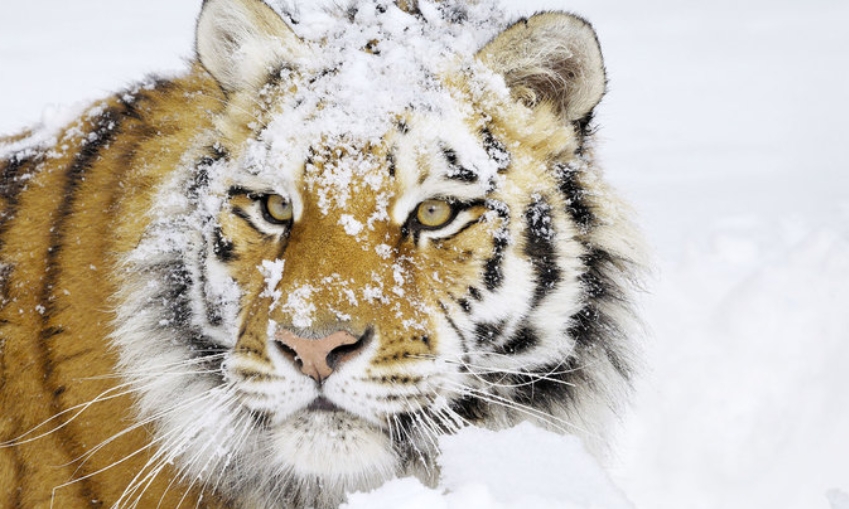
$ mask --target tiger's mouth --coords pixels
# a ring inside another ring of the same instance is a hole
[[[355,479],[365,475],[386,478],[396,470],[398,460],[389,435],[382,429],[345,410],[341,409],[325,398],[319,397],[310,405],[269,430],[269,451],[279,466],[290,470],[300,476],[315,476],[325,479]]]
[[[344,412],[344,410],[338,406],[322,395],[317,397],[307,406],[306,410],[314,412]]]

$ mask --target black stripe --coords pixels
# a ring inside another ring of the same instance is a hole
[[[140,91],[135,93],[126,93],[122,94],[117,98],[119,103],[123,106],[122,116],[128,118],[142,122],[137,126],[143,127],[149,130],[145,137],[149,136],[151,137],[155,136],[158,131],[153,125],[144,124],[144,117],[137,107],[138,102],[140,98],[150,99],[149,94]],[[157,87],[155,83],[153,87]],[[156,89],[155,88],[150,90],[152,91]]]
[[[66,171],[62,201],[57,210],[51,230],[49,247],[46,254],[44,280],[40,295],[40,302],[46,311],[42,314],[43,327],[40,334],[43,340],[61,335],[62,330],[50,325],[50,319],[55,311],[52,293],[60,275],[60,257],[65,245],[66,223],[72,216],[77,197],[77,193],[89,170],[100,157],[102,151],[109,146],[121,129],[121,124],[124,119],[122,108],[111,107],[101,113],[80,150]],[[50,379],[53,363],[48,342],[40,340],[42,369],[46,376],[45,383],[49,391]],[[98,498],[92,482],[86,478],[81,464],[79,480],[83,496],[93,500]],[[58,425],[55,432],[60,434],[60,442],[66,445],[65,452],[73,458],[75,439],[67,435],[70,431]],[[52,406],[57,413],[62,406],[54,396]]]
[[[456,153],[453,149],[447,148],[443,148],[443,154],[447,161],[449,166],[449,172],[445,178],[451,180],[467,183],[474,183],[478,181],[478,174],[460,164]]]
[[[216,226],[213,230],[213,251],[215,255],[221,262],[226,263],[240,259],[238,255],[235,251],[235,244],[224,236],[220,226]]]
[[[530,309],[535,309],[545,297],[561,280],[561,271],[557,263],[557,255],[554,243],[555,235],[553,220],[551,213],[551,208],[544,199],[539,199],[527,208],[525,212],[526,227],[524,234],[526,242],[524,252],[530,259],[533,266],[536,280],[534,294]]]
[[[194,283],[190,272],[182,260],[174,260],[148,269],[156,274],[156,279],[163,281],[165,286],[162,292],[156,295],[152,301],[157,307],[156,312],[162,316],[159,326],[170,331],[177,330],[180,338],[190,349],[195,358],[209,357],[223,352],[225,348],[215,342],[208,337],[196,326],[192,324],[192,310],[190,293]],[[220,367],[221,359],[215,359],[213,363],[214,367]],[[214,321],[215,317],[208,317],[209,321]],[[202,291],[204,291],[203,284],[199,283]]]
[[[558,186],[566,203],[566,210],[583,232],[590,230],[595,224],[596,219],[588,200],[588,193],[582,186],[579,179],[580,170],[575,165],[567,165],[559,164],[555,166],[555,174],[558,180]]]
[[[593,248],[580,258],[587,269],[579,278],[584,291],[588,298],[596,301],[603,300],[615,300],[623,303],[627,300],[621,288],[611,279],[611,275],[616,273],[623,274],[627,271],[626,267],[628,263],[613,256],[608,252],[598,248]]]
[[[574,122],[574,124],[577,130],[581,140],[581,144],[576,152],[579,155],[584,153],[586,138],[593,136],[596,132],[596,128],[594,121],[595,111],[591,111],[584,117]]]
[[[40,334],[40,339],[43,340],[49,340],[49,339],[60,335],[64,333],[65,329],[60,326],[46,326],[41,329]]]
[[[499,352],[510,355],[522,353],[538,345],[540,340],[537,332],[526,323],[507,341],[500,347]]]
[[[12,265],[0,263],[0,309],[7,303],[8,297],[8,285],[14,269]],[[3,320],[0,320],[0,326],[7,322]],[[2,348],[0,348],[0,355],[2,355]]]
[[[485,263],[483,278],[484,284],[489,291],[493,291],[497,289],[503,284],[504,278],[502,267],[504,259],[504,253],[509,243],[506,235],[500,235],[497,233],[493,240],[493,249],[494,253],[492,257],[488,259]]]
[[[396,157],[394,153],[390,152],[387,156],[387,162],[389,174],[392,179],[396,176]]]
[[[24,172],[24,168],[34,167],[43,160],[43,155],[39,153],[15,153],[3,162],[2,175],[0,182],[0,198],[6,201],[5,207],[0,213],[0,250],[5,245],[4,237],[11,223],[10,221],[16,216],[19,203],[19,197],[29,180]]]
[[[463,333],[459,328],[451,317],[446,305],[440,301],[439,303],[441,311],[448,323],[451,328],[460,339],[460,343],[464,354],[467,354],[469,350],[468,347],[466,338]],[[462,372],[468,371],[465,365],[461,365],[459,369]]]
[[[467,299],[461,298],[457,300],[458,304],[465,313],[467,314],[471,313],[472,309],[471,304]]]
[[[263,239],[267,240],[273,240],[274,236],[270,235],[259,228],[253,221],[250,215],[245,211],[239,207],[233,207],[232,212],[258,233],[262,235]]]
[[[165,285],[164,290],[154,299],[163,304],[162,311],[164,321],[162,325],[168,328],[176,327],[186,329],[190,327],[192,313],[189,295],[192,285],[192,276],[182,260],[175,260],[161,266],[158,279],[162,280]]]
[[[571,357],[563,361],[554,360],[548,365],[537,367],[529,374],[509,374],[503,382],[507,381],[515,387],[511,398],[519,403],[545,411],[549,410],[553,407],[574,402],[576,393],[593,391],[592,382],[588,377],[588,372],[580,366],[577,357]]]
[[[16,204],[18,196],[28,181],[21,173],[24,168],[34,163],[40,162],[43,158],[42,154],[28,151],[13,154],[3,162],[5,165],[2,170],[2,181],[0,181],[0,197],[6,200],[7,202]]]
[[[248,189],[241,186],[231,186],[228,190],[228,197],[232,198],[236,196],[246,196],[252,199],[257,199],[260,194]]]
[[[491,413],[489,408],[489,404],[477,397],[472,395],[467,395],[451,402],[451,409],[459,415],[464,420],[471,423],[483,422],[487,422],[490,418]]]
[[[574,339],[579,347],[590,348],[602,348],[611,364],[626,380],[631,378],[632,370],[627,359],[621,358],[618,352],[617,342],[625,341],[625,334],[615,319],[601,311],[603,302],[614,301],[621,305],[627,301],[622,290],[612,278],[615,273],[624,277],[628,269],[626,261],[617,258],[602,249],[593,249],[581,258],[588,268],[579,278],[587,301],[583,308],[571,318],[572,323],[567,332]]]
[[[198,286],[202,296],[207,322],[214,327],[220,326],[223,320],[219,306],[210,299],[208,294],[207,258],[206,252],[207,248],[206,240],[204,238],[204,248],[198,254],[199,277]]]
[[[493,239],[493,255],[485,262],[483,280],[486,287],[489,291],[494,291],[502,285],[504,277],[502,267],[505,251],[509,244],[509,233],[506,223],[495,232]],[[509,221],[510,215],[508,206],[504,202],[488,199],[485,202],[487,209],[496,213],[505,223]]]
[[[480,323],[475,325],[475,338],[480,343],[491,344],[498,340],[502,336],[503,331],[507,324],[507,320],[503,320],[496,323]]]
[[[190,334],[180,337],[189,347],[194,358],[199,359],[204,359],[204,363],[208,369],[207,374],[218,378],[223,382],[224,373],[222,369],[223,361],[221,354],[227,351],[227,348],[216,343],[209,337],[196,330],[192,330]]]
[[[625,336],[615,320],[605,314],[594,304],[590,303],[586,305],[572,317],[572,323],[567,332],[576,342],[576,356],[586,359],[592,354],[581,356],[580,350],[602,350],[613,367],[624,379],[629,380],[632,376],[632,371],[627,359],[621,358],[617,352],[618,348],[615,343],[625,340]]]
[[[482,299],[482,295],[477,287],[471,286],[467,289],[469,294],[474,300],[479,301],[483,300]]]
[[[484,129],[481,134],[482,135],[484,147],[490,159],[496,163],[498,172],[503,172],[507,170],[511,163],[511,155],[504,144],[494,137],[494,136],[490,130]]]
[[[196,202],[200,195],[200,191],[208,188],[209,184],[209,168],[215,161],[209,157],[203,157],[195,166],[195,170],[192,176],[192,180],[189,186],[188,193],[189,198]]]
[[[59,265],[58,261],[64,248],[65,232],[65,223],[72,215],[77,196],[77,192],[88,171],[100,156],[102,150],[108,147],[120,130],[121,123],[123,119],[122,110],[115,108],[109,108],[98,117],[97,122],[66,172],[63,195],[64,199],[58,208],[54,225],[51,229],[50,244],[46,257],[45,280],[42,290],[40,301],[47,311],[43,314],[45,325],[53,313],[53,301],[51,293],[59,276]]]
[[[461,166],[460,166],[450,170],[450,172],[444,177],[448,180],[458,181],[465,183],[476,183],[478,180],[478,175],[473,171]]]
[[[193,177],[188,190],[188,194],[191,199],[197,200],[199,196],[200,191],[209,187],[209,170],[215,163],[226,158],[229,152],[217,145],[206,147],[207,155],[203,156],[195,163]],[[237,188],[233,187],[230,191]]]

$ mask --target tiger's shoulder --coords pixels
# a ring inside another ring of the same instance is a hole
[[[64,124],[38,125],[19,134],[0,139],[0,410],[0,498],[10,497],[11,507],[35,507],[44,502],[64,507],[77,507],[80,501],[103,496],[117,500],[125,488],[109,477],[116,472],[122,480],[129,471],[142,471],[148,459],[135,453],[147,440],[145,431],[137,425],[126,431],[121,423],[132,419],[129,397],[114,390],[115,360],[106,337],[117,282],[113,274],[119,258],[138,243],[161,181],[186,157],[186,149],[210,124],[211,116],[223,106],[220,88],[197,66],[183,76],[170,79],[150,79],[90,105],[83,112]],[[84,456],[90,460],[90,473],[108,467],[117,458],[126,457],[122,467],[111,469],[97,481],[68,482],[80,476],[74,462]],[[94,406],[85,419],[77,419],[79,411]]]

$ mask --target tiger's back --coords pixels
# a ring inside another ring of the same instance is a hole
[[[489,1],[362,2],[350,9],[318,14],[315,33],[291,13],[281,16],[258,0],[206,0],[198,23],[197,60],[182,78],[149,81],[98,103],[57,132],[34,131],[0,141],[0,507],[337,507],[349,491],[370,489],[395,476],[413,475],[432,486],[438,478],[436,437],[470,424],[498,429],[526,420],[603,445],[606,427],[621,407],[633,370],[631,291],[644,259],[627,206],[609,189],[593,159],[592,114],[607,81],[594,31],[582,18],[549,12],[507,26]]]
[[[144,472],[152,454],[146,447],[149,430],[141,426],[125,432],[133,418],[131,397],[115,373],[116,358],[107,338],[114,315],[112,307],[118,258],[140,242],[146,211],[152,207],[157,183],[178,165],[193,137],[209,126],[209,112],[220,109],[222,97],[217,85],[198,69],[188,77],[173,81],[152,82],[93,105],[84,116],[55,134],[55,143],[33,142],[31,135],[1,140],[5,155],[2,165],[0,233],[2,304],[0,311],[0,439],[0,490],[3,507],[82,507],[120,499],[128,478]],[[185,494],[176,490],[165,497],[165,506],[175,506]],[[161,486],[142,502],[156,503],[167,489]],[[161,475],[152,483],[168,485],[169,476]]]

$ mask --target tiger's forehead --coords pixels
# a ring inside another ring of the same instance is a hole
[[[311,13],[316,18],[293,26],[310,49],[308,57],[283,67],[260,93],[257,102],[266,104],[261,128],[249,142],[241,166],[293,199],[297,217],[305,199],[316,203],[325,216],[332,208],[346,209],[352,195],[363,189],[379,203],[391,201],[398,204],[394,213],[399,221],[415,203],[434,195],[479,197],[496,171],[482,146],[479,135],[487,119],[478,105],[485,94],[509,96],[501,80],[474,58],[478,48],[499,28],[491,23],[492,6],[441,4],[433,9],[462,9],[469,26],[461,30],[447,20],[445,11],[413,16],[402,11],[392,2],[361,2],[344,17],[323,10]],[[436,177],[458,171],[458,160],[474,177],[474,182],[459,183]]]
[[[478,49],[496,33],[501,26],[493,23],[494,6],[488,3],[467,6],[459,2],[445,2],[441,4],[421,4],[439,12],[415,15],[401,11],[394,2],[357,1],[344,13],[315,10],[307,14],[314,19],[302,20],[292,27],[308,48],[304,56],[285,64],[266,93],[273,95],[272,118],[263,136],[289,147],[298,142],[345,137],[375,144],[409,111],[443,113],[459,106],[443,83],[443,77],[472,69],[485,75],[487,71],[474,59]],[[459,16],[467,20],[460,29],[452,19]]]

